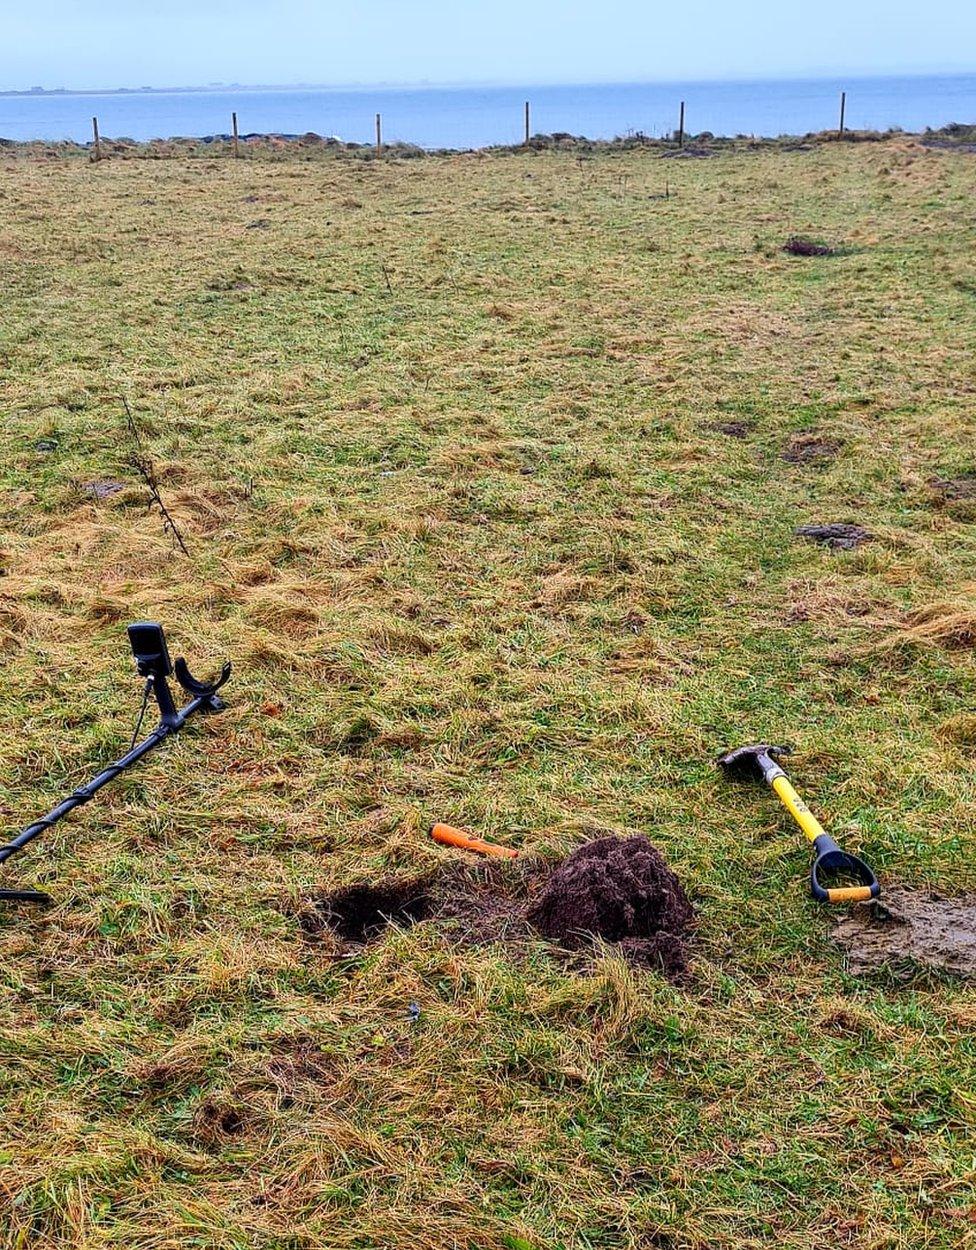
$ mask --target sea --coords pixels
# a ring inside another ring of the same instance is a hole
[[[680,104],[685,102],[686,132],[772,137],[832,129],[838,125],[840,94],[846,91],[846,125],[852,129],[917,131],[953,123],[976,123],[976,74],[929,76],[666,83],[654,82],[582,85],[332,88],[212,88],[197,90],[0,94],[0,139],[89,141],[95,115],[103,137],[138,140],[228,134],[236,111],[241,133],[319,134],[361,144],[375,141],[375,114],[381,114],[383,142],[401,141],[425,148],[474,148],[521,142],[524,134],[524,104],[529,101],[532,133],[564,132],[600,140],[640,133],[661,138],[677,130]]]

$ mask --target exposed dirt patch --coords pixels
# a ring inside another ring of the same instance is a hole
[[[943,499],[947,500],[976,497],[976,472],[968,472],[949,479],[932,479],[929,484],[933,491]]]
[[[348,886],[316,898],[300,917],[302,928],[311,935],[328,929],[342,942],[358,947],[380,936],[390,922],[403,926],[426,918],[445,923],[459,941],[471,944],[526,940],[539,933],[568,951],[585,950],[596,937],[615,944],[632,965],[659,970],[673,979],[681,979],[687,970],[694,911],[681,885],[658,850],[644,836],[602,838],[582,846],[554,868],[543,860],[526,857],[514,861],[459,859],[431,877],[389,878],[376,883]]]
[[[788,463],[803,464],[820,464],[829,462],[835,458],[843,446],[841,439],[825,438],[813,433],[794,435],[782,454],[782,459]]]
[[[855,908],[834,927],[833,936],[846,950],[850,972],[861,974],[884,970],[904,979],[910,978],[922,968],[969,978],[976,977],[976,896],[947,898],[938,894],[893,887],[886,890],[880,904]]]
[[[206,1145],[218,1145],[230,1137],[238,1136],[246,1129],[245,1111],[232,1100],[213,1095],[205,1098],[199,1105],[194,1116],[191,1134],[194,1139]]]
[[[539,900],[528,912],[528,921],[545,936],[569,949],[577,949],[596,936],[618,944],[625,957],[634,964],[661,969],[671,976],[680,976],[687,969],[689,933],[695,913],[681,885],[658,850],[643,836],[626,838],[608,837],[588,843],[573,853],[553,872]]]
[[[754,424],[748,421],[734,420],[732,421],[713,422],[708,428],[729,437],[744,439],[754,430]]]
[[[431,915],[431,900],[428,881],[423,878],[385,878],[375,884],[363,883],[347,886],[316,899],[313,912],[303,917],[303,927],[311,933],[329,926],[341,940],[363,944],[376,936],[391,923],[405,927]]]
[[[804,236],[792,235],[787,241],[782,250],[790,255],[806,257],[821,256],[828,256],[833,254],[833,249],[828,246],[814,241]]]
[[[976,520],[976,472],[968,472],[949,479],[933,479],[928,483],[932,506],[943,509],[956,520],[971,521]]]
[[[869,531],[857,525],[844,523],[828,523],[820,525],[808,525],[797,527],[794,531],[795,535],[806,538],[820,545],[833,549],[853,550],[873,537]]]

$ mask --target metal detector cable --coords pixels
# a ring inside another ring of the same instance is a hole
[[[143,723],[153,689],[154,678],[151,676],[147,678],[144,689],[142,705],[134,727],[130,744],[130,751],[135,747],[141,727]]]

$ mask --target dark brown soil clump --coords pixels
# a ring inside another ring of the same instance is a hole
[[[853,550],[873,537],[869,531],[857,525],[844,523],[828,523],[821,525],[808,525],[797,527],[794,531],[796,536],[807,538],[820,545],[833,549]]]
[[[111,480],[98,480],[81,483],[81,490],[95,499],[101,501],[109,498],[125,489],[125,482]]]
[[[909,979],[921,970],[930,970],[966,978],[976,977],[976,897],[947,898],[936,894],[893,887],[885,890],[879,904],[855,908],[834,927],[833,935],[846,950],[849,970],[856,975],[884,971],[900,979]]]
[[[803,434],[794,436],[782,454],[782,459],[788,463],[803,464],[818,464],[828,462],[836,457],[843,444],[839,439],[825,438],[815,434]]]
[[[931,506],[944,510],[953,520],[971,523],[976,520],[976,472],[967,472],[953,478],[930,480],[929,485]]]
[[[788,239],[782,250],[790,255],[806,257],[821,256],[828,256],[833,254],[833,249],[823,244],[818,243],[804,236],[794,235]]]
[[[658,850],[645,837],[637,836],[627,838],[607,837],[588,843],[574,852],[554,870],[537,903],[529,910],[527,919],[541,934],[569,949],[578,949],[596,937],[618,944],[625,957],[635,964],[659,969],[674,977],[685,972],[688,960],[688,939],[695,913],[681,885]]]

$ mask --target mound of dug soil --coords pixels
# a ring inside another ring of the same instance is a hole
[[[643,835],[625,838],[607,837],[590,842],[568,856],[552,873],[537,902],[530,909],[526,918],[544,936],[568,949],[579,949],[595,936],[617,944],[626,958],[634,964],[660,969],[670,976],[679,976],[687,969],[688,941],[695,914],[682,886],[658,850]]]
[[[834,459],[842,449],[842,442],[837,439],[821,437],[813,433],[794,435],[780,457],[788,463],[817,465],[826,463]]]

